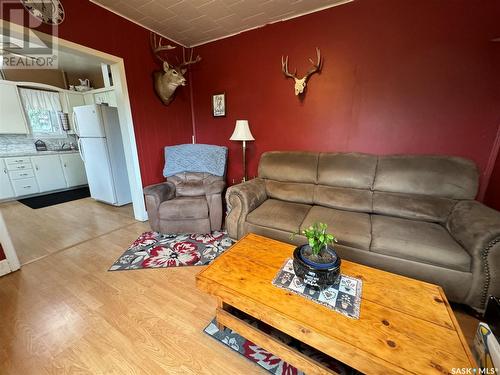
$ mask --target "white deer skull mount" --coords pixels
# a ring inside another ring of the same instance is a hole
[[[306,75],[301,78],[297,78],[297,71],[295,70],[294,74],[290,74],[288,70],[288,55],[285,59],[282,55],[282,71],[286,78],[293,78],[295,83],[294,88],[296,97],[303,94],[307,84],[309,77],[313,74],[320,71],[322,66],[322,61],[320,52],[319,48],[316,48],[317,56],[317,61],[315,64],[310,58],[309,60],[312,65],[311,69],[306,73]]]
[[[158,71],[154,72],[154,85],[156,93],[164,104],[167,105],[173,100],[175,92],[178,86],[186,86],[186,80],[184,76],[187,70],[187,66],[199,62],[202,58],[198,55],[193,61],[193,48],[191,51],[189,60],[186,60],[185,51],[183,47],[183,62],[176,66],[169,63],[165,58],[161,56],[162,52],[174,49],[177,47],[162,44],[162,37],[158,38],[156,34],[151,33],[151,47],[154,54],[157,58],[163,62],[163,71]]]

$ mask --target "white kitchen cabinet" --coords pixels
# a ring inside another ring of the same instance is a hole
[[[63,112],[67,113],[69,118],[70,130],[67,132],[70,134],[75,133],[75,126],[73,116],[73,109],[74,107],[86,105],[83,93],[73,92],[66,92],[60,92],[60,96]]]
[[[105,91],[97,93],[94,94],[94,100],[96,104],[106,104],[110,106],[111,107],[117,107],[116,97],[115,94],[114,90],[109,90],[111,91]]]
[[[20,179],[35,177],[32,169],[28,169],[24,170],[9,171],[9,173],[8,173],[11,180],[15,180]]]
[[[84,100],[86,105],[96,104],[95,103],[94,94],[91,92],[84,94]]]
[[[84,164],[79,154],[65,154],[60,156],[67,187],[71,187],[83,185],[87,184],[87,179]]]
[[[62,111],[69,114],[69,106],[67,97],[67,93],[63,91],[59,92],[59,98],[61,103]]]
[[[5,158],[5,161],[8,166],[10,165],[21,164],[30,164],[31,162],[31,161],[30,157],[26,156],[20,156],[16,157],[11,157]]]
[[[24,111],[18,91],[17,86],[6,83],[0,83],[0,134],[28,134],[29,132],[25,116]]]
[[[12,180],[12,185],[14,189],[15,195],[16,196],[22,196],[35,194],[39,192],[39,188],[38,188],[36,179],[34,178],[27,178],[29,179]]]
[[[69,110],[72,110],[72,108],[77,106],[81,106],[85,105],[85,102],[83,94],[79,93],[68,92],[67,94],[67,98],[69,106]]]
[[[66,188],[66,182],[61,162],[59,155],[48,155],[44,156],[36,156],[31,158],[34,170],[35,177],[39,187],[40,192],[42,192]]]
[[[13,171],[26,170],[32,169],[32,166],[30,161],[23,163],[19,162],[21,163],[9,164],[7,161],[7,168],[9,171]]]
[[[4,159],[0,159],[0,199],[8,199],[14,197],[14,191],[11,184],[8,170],[6,166],[6,163]]]
[[[19,156],[17,157],[13,157],[5,158],[5,164],[13,190],[14,196],[23,196],[35,194],[39,192],[38,185],[35,178],[31,160],[28,156]]]

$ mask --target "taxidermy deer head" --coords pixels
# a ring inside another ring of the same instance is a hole
[[[295,82],[295,95],[299,95],[303,93],[308,81],[309,77],[313,74],[320,71],[322,63],[321,56],[319,48],[316,48],[317,56],[317,61],[315,64],[310,58],[309,61],[311,62],[312,66],[305,76],[299,79],[297,76],[297,71],[295,70],[294,74],[290,74],[288,70],[288,55],[285,59],[282,55],[282,70],[284,74],[287,78],[293,78]]]
[[[183,62],[175,66],[169,63],[162,55],[165,51],[175,49],[176,47],[169,45],[163,45],[162,40],[164,39],[151,32],[151,47],[156,57],[163,62],[163,71],[158,71],[154,72],[154,85],[156,93],[165,105],[167,105],[173,100],[175,92],[178,86],[186,86],[186,79],[183,77],[187,70],[187,66],[199,62],[202,58],[198,55],[193,61],[193,50],[191,49],[190,57],[187,61],[184,47],[183,50]]]

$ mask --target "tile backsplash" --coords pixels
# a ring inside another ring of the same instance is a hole
[[[6,135],[2,134],[0,137],[0,156],[3,154],[22,153],[24,152],[29,153],[36,152],[35,144],[33,143],[38,139],[31,136],[21,135]],[[64,143],[68,146],[72,141],[75,145],[77,141],[75,135],[69,135],[64,138],[42,138],[41,140],[45,142],[47,146],[48,150],[54,150],[60,147]]]

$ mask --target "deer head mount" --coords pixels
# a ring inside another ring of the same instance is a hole
[[[312,59],[309,59],[312,65],[311,69],[306,73],[306,75],[299,79],[297,76],[297,70],[292,74],[289,73],[288,68],[288,55],[285,59],[282,55],[282,70],[284,75],[288,78],[293,78],[295,83],[295,95],[303,94],[305,87],[306,89],[307,82],[310,76],[315,73],[320,71],[322,66],[322,61],[320,52],[319,48],[316,48],[317,56],[317,61],[315,64]]]
[[[158,71],[154,72],[154,85],[156,93],[164,104],[167,105],[173,100],[175,92],[178,86],[186,86],[186,80],[184,76],[187,70],[187,66],[198,62],[202,59],[199,55],[193,60],[193,49],[191,49],[189,60],[186,60],[186,55],[184,47],[183,50],[183,62],[176,65],[170,64],[164,56],[163,56],[165,52],[176,48],[175,46],[167,45],[163,45],[163,38],[151,33],[151,47],[154,54],[159,60],[163,62],[163,71]]]

